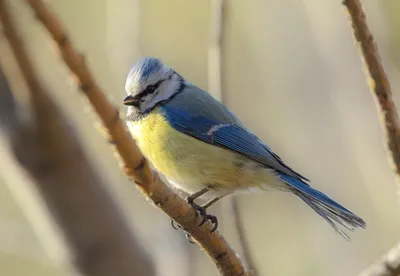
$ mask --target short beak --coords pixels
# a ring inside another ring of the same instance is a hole
[[[129,106],[136,106],[138,104],[138,100],[134,97],[131,95],[128,96],[124,99],[123,104]]]

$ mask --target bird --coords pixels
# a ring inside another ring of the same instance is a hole
[[[293,194],[302,200],[335,229],[342,236],[348,240],[347,230],[352,231],[356,228],[365,228],[366,224],[364,220],[323,193],[311,187],[308,179],[288,166],[275,152],[245,126],[232,111],[205,91],[185,80],[177,71],[165,64],[158,58],[149,56],[138,60],[130,70],[126,79],[125,88],[127,94],[122,103],[127,106],[126,123],[129,130],[145,157],[150,161],[154,168],[164,176],[172,186],[187,193],[186,201],[202,216],[201,226],[208,219],[214,226],[212,232],[219,226],[217,217],[207,213],[207,208],[222,198],[233,193],[258,188],[262,190],[275,189]],[[196,203],[195,199],[207,201],[203,204]]]

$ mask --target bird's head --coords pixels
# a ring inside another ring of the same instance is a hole
[[[125,98],[123,103],[128,106],[131,106],[141,113],[145,113],[150,111],[155,107],[171,99],[175,94],[180,92],[183,87],[184,80],[176,71],[162,63],[159,59],[151,57],[146,57],[137,62],[130,71],[127,77],[125,89],[128,96]]]

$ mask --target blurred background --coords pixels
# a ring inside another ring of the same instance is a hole
[[[367,229],[351,233],[351,242],[344,240],[307,206],[291,195],[276,192],[239,195],[238,200],[250,249],[260,275],[337,276],[356,275],[398,242],[400,229],[398,189],[385,149],[385,141],[373,100],[368,89],[358,51],[354,44],[346,13],[340,1],[298,0],[227,0],[224,15],[222,45],[222,101],[242,119],[245,125],[254,132],[295,169],[311,179],[313,186],[326,193],[367,221]],[[85,57],[99,84],[123,113],[124,83],[128,70],[140,57],[150,55],[159,57],[197,86],[207,90],[209,34],[212,9],[211,1],[111,0],[49,0],[48,4],[64,22],[74,43]],[[48,35],[22,0],[12,0],[13,12],[37,70],[71,120],[89,156],[101,175],[109,184],[109,188],[120,203],[131,225],[156,263],[158,275],[215,275],[215,268],[198,246],[189,244],[181,231],[174,231],[166,214],[150,205],[121,172],[109,146],[96,129],[97,120],[75,86]],[[72,275],[60,232],[47,215],[47,211],[24,172],[14,163],[3,143],[0,152],[0,275]],[[400,4],[398,0],[363,0],[368,22],[377,41],[386,70],[390,77],[396,103],[400,107],[400,54],[399,16]],[[0,39],[1,60],[9,77],[18,79],[19,74],[10,59],[3,35]],[[221,223],[220,230],[235,248],[235,242],[230,231],[231,218],[224,216],[219,202],[211,211],[218,214]]]

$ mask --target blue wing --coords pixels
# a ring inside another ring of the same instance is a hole
[[[366,224],[362,219],[324,194],[309,186],[304,180],[309,180],[304,177],[283,163],[282,159],[274,153],[259,139],[242,126],[235,123],[231,123],[226,120],[222,122],[204,116],[204,113],[194,115],[190,113],[187,108],[184,110],[167,104],[161,107],[170,125],[178,131],[191,136],[204,142],[231,150],[241,154],[275,171],[277,177],[290,186],[292,191],[322,217],[340,234],[347,239],[349,239],[343,228],[353,231],[353,227],[361,227],[365,228]]]
[[[222,123],[203,116],[192,115],[187,111],[182,110],[175,107],[171,108],[165,105],[160,108],[163,110],[168,121],[173,128],[182,133],[189,135],[206,143],[225,148],[243,155],[276,171],[281,172],[298,179],[309,180],[307,179],[284,164],[280,157],[278,156],[258,138],[243,127],[239,125]]]

